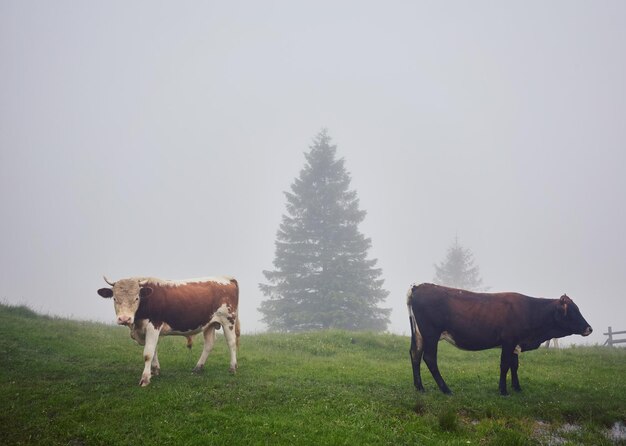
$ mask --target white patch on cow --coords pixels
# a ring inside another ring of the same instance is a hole
[[[446,331],[445,331],[441,333],[440,340],[444,340],[450,343],[455,346],[456,346],[456,343],[454,339],[450,333]]]
[[[238,317],[236,311],[237,310],[231,312],[230,306],[226,304],[222,304],[217,310],[210,322],[217,322],[221,324],[223,328],[224,335],[226,339],[230,352],[231,359],[230,364],[230,372],[235,374],[237,367],[237,355],[236,357],[237,349],[236,326]]]
[[[410,300],[411,295],[412,287],[411,287],[407,296],[407,306],[412,327],[412,328],[415,333],[415,341],[416,347],[418,351],[423,351],[423,338],[419,329],[416,322],[412,307]]]
[[[516,345],[515,349],[513,353],[517,355],[519,355],[522,351],[522,349],[520,345]]]
[[[148,277],[143,277],[137,278],[140,282],[148,284],[153,284],[165,286],[171,286],[175,287],[182,286],[190,284],[212,282],[217,283],[223,285],[230,285],[232,278],[228,276],[217,276],[215,277],[206,277],[189,279],[177,280],[171,280]]]
[[[152,368],[153,360],[156,355],[156,349],[160,333],[160,328],[156,328],[151,322],[148,322],[145,327],[144,361],[145,361],[144,368],[140,382],[141,387],[149,385],[152,374]]]
[[[229,311],[229,305],[224,303],[217,309],[211,321],[212,322],[217,322],[221,324],[221,325],[225,325],[229,324],[228,318],[235,316]]]

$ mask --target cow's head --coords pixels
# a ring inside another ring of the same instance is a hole
[[[105,298],[109,298],[113,297],[115,310],[117,318],[118,325],[129,325],[133,324],[136,312],[139,307],[140,299],[149,296],[153,290],[149,287],[143,286],[143,283],[136,279],[122,279],[115,282],[110,282],[105,276],[104,279],[112,288],[102,288],[98,290],[98,294]]]
[[[593,331],[591,327],[581,314],[577,306],[565,293],[558,301],[556,309],[556,314],[555,318],[559,327],[567,330],[574,334],[579,334],[583,336],[589,336]]]

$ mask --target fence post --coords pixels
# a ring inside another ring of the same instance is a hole
[[[612,330],[611,326],[609,326],[608,329],[608,338],[607,342],[609,347],[613,347]]]

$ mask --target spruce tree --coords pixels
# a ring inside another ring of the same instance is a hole
[[[480,276],[479,267],[475,264],[473,254],[470,249],[465,248],[459,244],[457,236],[454,242],[448,249],[446,259],[439,264],[434,265],[436,273],[435,272],[434,283],[451,287],[475,291],[480,291],[485,290],[482,279]]]
[[[372,241],[359,232],[358,225],[365,218],[366,212],[359,209],[359,202],[356,192],[349,189],[351,179],[345,168],[343,159],[336,159],[336,147],[324,129],[315,137],[309,152],[305,154],[306,164],[291,186],[291,192],[285,192],[287,204],[277,235],[275,247],[274,271],[262,271],[268,283],[258,285],[267,299],[261,303],[259,310],[263,315],[263,321],[273,330],[288,332],[332,328],[381,331],[388,327],[390,310],[377,307],[389,294],[383,287],[382,270],[375,267],[377,260],[366,258]]]

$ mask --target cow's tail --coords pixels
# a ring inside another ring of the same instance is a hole
[[[237,350],[239,349],[240,341],[240,326],[239,317],[237,314],[235,325],[236,342],[236,346]]]
[[[414,346],[418,352],[421,352],[423,348],[423,341],[422,336],[417,325],[415,317],[413,310],[412,300],[412,296],[415,285],[412,285],[408,291],[407,296],[407,307],[408,311],[411,330],[411,339],[412,347]]]
[[[239,286],[237,280],[231,277],[230,281],[234,284],[236,288],[237,300],[237,308],[235,324],[236,346],[237,350],[239,349],[240,343],[240,331],[239,310],[238,306],[239,296]]]

